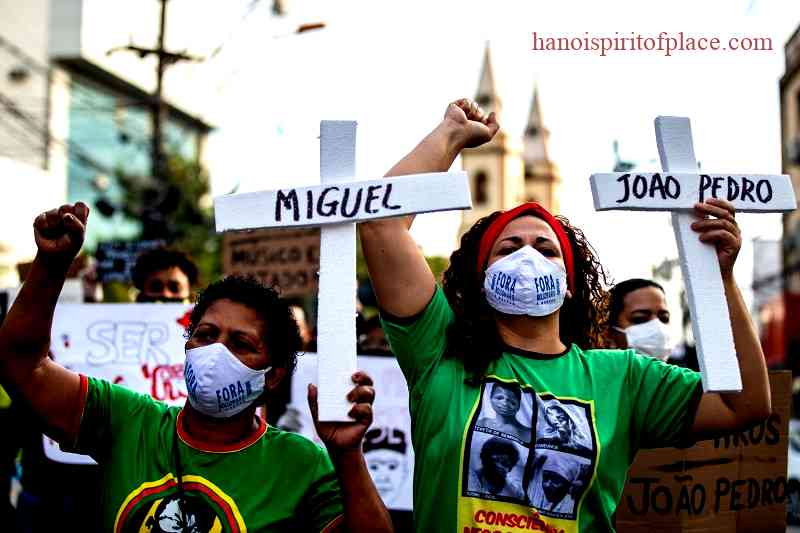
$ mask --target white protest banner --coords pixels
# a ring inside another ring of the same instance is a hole
[[[51,353],[59,364],[76,372],[118,384],[172,405],[184,405],[186,392],[183,374],[185,331],[191,306],[180,304],[59,304],[56,308],[51,336]],[[86,456],[62,452],[54,441],[44,436],[45,454],[52,460],[69,463],[93,463],[92,459]]]
[[[318,326],[319,378],[319,418],[326,421],[349,421],[346,394],[351,389],[350,377],[355,369],[356,353],[355,307],[356,303],[356,237],[355,222],[427,212],[471,208],[471,197],[466,172],[424,174],[369,180],[354,180],[356,123],[352,121],[322,121],[320,127],[320,172],[322,184],[318,186],[222,196],[214,200],[217,231],[253,229],[276,227],[321,226]]]
[[[655,121],[656,135],[663,173],[641,173],[595,174],[590,177],[595,209],[652,210],[671,211],[672,223],[678,247],[682,273],[686,289],[704,390],[708,392],[735,392],[741,390],[742,384],[719,264],[714,246],[701,242],[690,226],[697,219],[690,211],[696,203],[713,197],[730,201],[741,212],[787,212],[797,207],[790,177],[783,175],[755,175],[736,173],[699,173],[695,156],[689,119],[682,117],[658,117]]]
[[[414,454],[411,443],[411,422],[408,407],[408,393],[406,381],[394,357],[358,356],[357,367],[371,376],[374,382],[376,396],[373,408],[374,420],[365,440],[364,452],[370,474],[385,504],[391,510],[412,511]],[[292,379],[291,400],[284,415],[277,425],[301,434],[321,444],[315,431],[307,402],[307,384],[315,382],[317,373],[317,354],[306,354],[299,357],[296,371]]]

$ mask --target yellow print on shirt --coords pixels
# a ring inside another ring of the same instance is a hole
[[[550,394],[537,394],[530,385],[489,376],[484,382],[465,431],[462,443],[462,465],[459,484],[458,533],[504,533],[508,531],[543,531],[551,533],[578,533],[580,506],[593,480],[599,453],[594,423],[593,402],[570,398],[560,398]]]

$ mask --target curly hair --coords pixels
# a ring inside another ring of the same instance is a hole
[[[498,360],[502,353],[502,344],[495,321],[494,311],[489,305],[482,291],[485,274],[476,272],[480,240],[489,226],[502,212],[498,211],[478,220],[461,238],[460,247],[450,256],[450,265],[443,275],[443,290],[456,317],[447,332],[447,355],[461,359],[469,376],[468,381],[475,383],[484,375],[492,361]],[[607,282],[607,276],[594,251],[581,230],[571,225],[565,217],[557,216],[571,244],[573,253],[575,285],[571,298],[566,300],[560,310],[560,338],[567,347],[574,343],[584,350],[595,346],[601,341],[601,328],[606,308],[606,292],[603,287]]]
[[[263,319],[267,325],[262,337],[274,367],[285,368],[290,376],[296,367],[297,353],[301,348],[302,342],[298,326],[290,310],[289,304],[281,298],[275,290],[264,285],[252,276],[247,277],[232,275],[212,283],[200,294],[194,307],[191,312],[186,333],[187,337],[191,337],[204,314],[215,301],[226,299],[242,304],[256,311]]]

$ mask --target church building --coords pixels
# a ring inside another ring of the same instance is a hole
[[[459,235],[463,235],[477,220],[497,210],[508,209],[525,201],[536,201],[552,212],[558,213],[560,178],[557,166],[549,159],[548,148],[549,131],[544,124],[537,90],[535,86],[528,118],[521,140],[514,138],[502,127],[492,141],[476,148],[467,149],[462,152],[462,166],[469,174],[473,208],[463,212]],[[475,99],[486,113],[495,112],[503,125],[502,102],[496,86],[488,43],[485,50],[478,89]]]

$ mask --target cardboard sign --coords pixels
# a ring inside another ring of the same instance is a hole
[[[76,372],[124,386],[172,405],[183,405],[186,397],[183,369],[184,361],[185,327],[191,306],[176,304],[60,304],[56,307],[51,336],[51,351],[57,363]],[[62,452],[54,441],[44,436],[45,454],[52,460],[70,463],[94,463],[88,456]]]
[[[364,371],[372,377],[377,394],[373,406],[374,420],[365,439],[365,457],[371,477],[388,509],[402,511],[412,511],[413,491],[414,453],[411,441],[411,421],[408,406],[408,391],[406,382],[395,357],[357,356],[357,368]],[[316,354],[304,354],[299,357],[296,371],[292,378],[291,400],[287,407],[287,411],[278,424],[285,428],[301,434],[321,444],[314,428],[307,401],[307,383],[316,382],[318,358]]]
[[[791,373],[787,371],[770,372],[773,412],[769,419],[749,430],[702,442],[688,449],[666,448],[640,451],[631,469],[616,515],[618,531],[638,533],[696,532],[712,533],[785,531],[787,487],[788,425],[790,415]]]
[[[107,242],[99,243],[95,255],[97,262],[96,266],[99,282],[131,282],[131,272],[139,255],[145,251],[163,246],[165,242],[158,240],[152,241],[118,242]]]
[[[729,201],[736,207],[737,212],[784,212],[793,210],[797,207],[790,177],[786,175],[725,175],[670,173],[629,173],[595,174],[590,177],[595,210],[623,209],[632,210],[690,210],[695,203],[704,201],[709,198],[717,198]]]
[[[278,286],[283,297],[299,297],[316,293],[318,284],[320,237],[318,229],[292,229],[286,230],[265,229],[248,232],[229,232],[223,236],[223,274],[253,275],[268,286]]]

